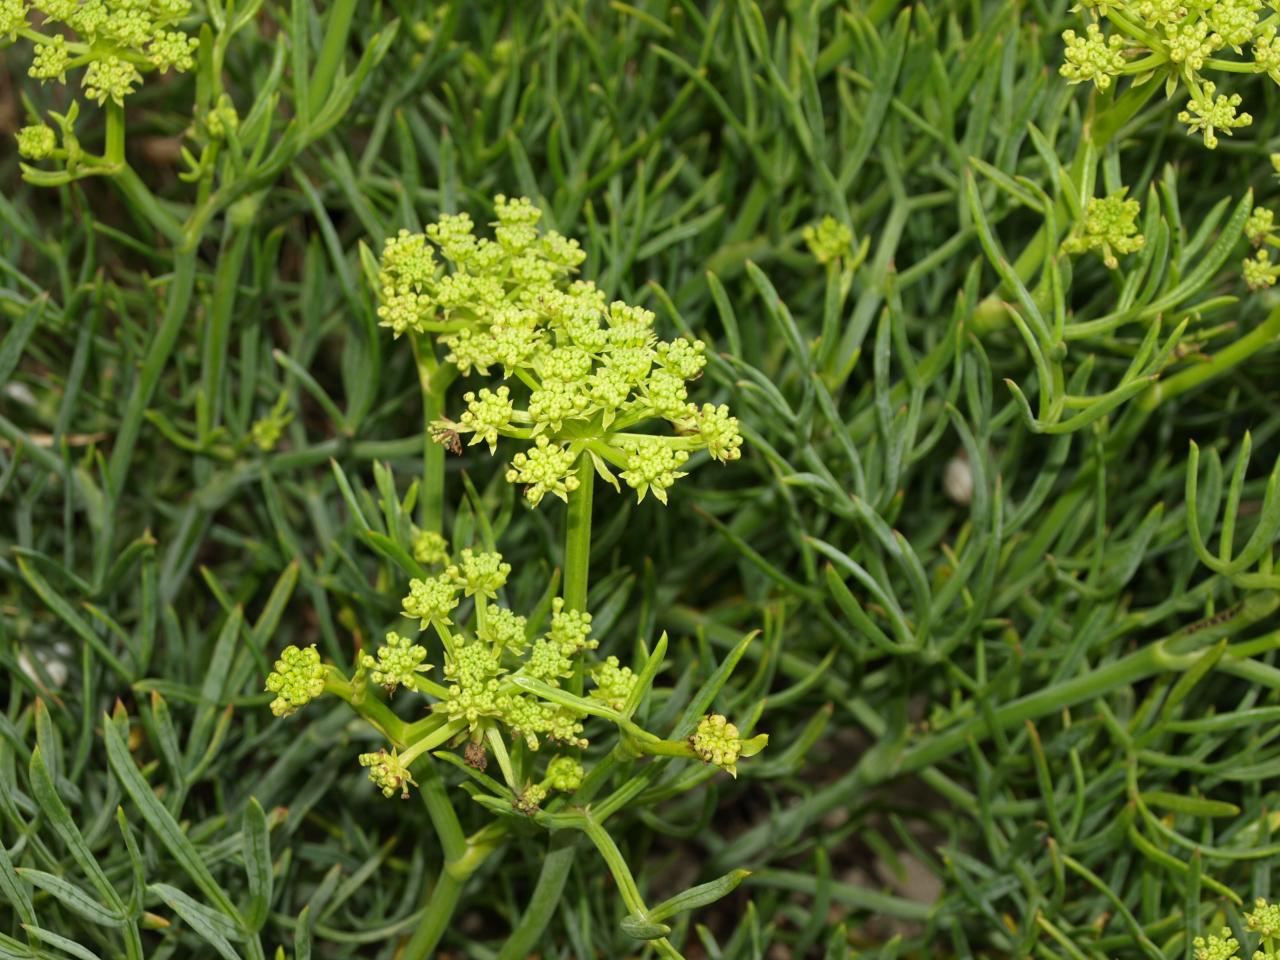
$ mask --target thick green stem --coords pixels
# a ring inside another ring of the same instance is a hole
[[[570,495],[567,513],[564,564],[564,600],[566,609],[587,612],[589,568],[591,545],[592,505],[595,470],[591,457],[584,452],[579,461],[577,477],[580,485]],[[581,694],[584,688],[584,663],[579,657],[569,688],[572,693]]]
[[[419,960],[431,956],[447,928],[460,900],[461,893],[467,881],[493,851],[498,843],[507,835],[506,823],[492,823],[467,839],[457,833],[456,846],[445,842],[445,859],[436,882],[427,895],[419,925],[397,956],[397,960]],[[433,770],[432,774],[439,785],[439,796],[444,798],[444,784]],[[424,780],[423,793],[430,814],[432,806]]]
[[[422,756],[416,765],[423,801],[442,850],[444,860],[437,880],[427,895],[419,924],[399,955],[400,960],[422,960],[432,954],[455,913],[467,878],[484,858],[475,856],[464,834],[457,814],[448,796],[446,786],[430,758]],[[420,481],[418,526],[424,531],[443,533],[444,513],[445,448],[433,439],[431,425],[442,416],[446,392],[455,375],[453,368],[439,363],[430,337],[411,335],[423,406],[422,449],[422,476]]]
[[[1195,663],[1201,653],[1223,636],[1231,636],[1280,610],[1280,592],[1269,591],[1251,595],[1225,616],[1216,616],[1192,625],[1110,663],[1060,683],[1052,684],[1003,705],[989,715],[981,714],[922,740],[910,748],[900,752],[895,744],[884,742],[866,753],[851,770],[769,824],[751,829],[734,841],[731,855],[739,862],[755,857],[782,835],[788,835],[818,820],[857,792],[907,774],[920,772],[964,750],[967,744],[988,739],[997,729],[1006,730],[1097,698],[1161,673],[1185,671]],[[1223,664],[1253,662],[1228,655]]]
[[[564,593],[565,609],[586,612],[587,605],[592,515],[592,505],[595,470],[590,456],[584,455],[579,460],[577,477],[580,484],[569,497],[565,544],[564,571]]]
[[[431,955],[455,913],[466,880],[484,858],[468,856],[471,850],[447,792],[447,787],[430,758],[422,757],[415,766],[421,795],[441,847],[444,861],[436,881],[424,901],[422,917],[410,940],[405,944],[398,960],[421,960]]]
[[[446,868],[442,868],[424,903],[422,917],[412,936],[397,956],[397,960],[419,960],[431,956],[448,926],[457,908],[466,879],[455,875]]]
[[[325,678],[325,692],[338,697],[345,702],[368,723],[390,740],[395,747],[402,748],[407,745],[406,726],[402,720],[392,712],[388,706],[375,697],[369,696],[357,698],[355,689],[343,673],[335,667],[328,666]]]
[[[173,245],[186,248],[183,226],[162,204],[137,175],[129,165],[122,163],[121,168],[112,176],[112,181],[124,196],[126,201]]]
[[[1280,308],[1275,308],[1268,316],[1265,321],[1253,330],[1216,353],[1206,362],[1196,364],[1154,384],[1144,392],[1139,401],[1140,408],[1145,412],[1153,411],[1162,403],[1198,386],[1215,379],[1266,347],[1275,345],[1280,338]]]
[[[125,124],[123,107],[111,100],[106,107],[105,142],[104,157],[110,164],[123,164],[125,160],[124,146],[125,138]]]
[[[423,405],[423,440],[422,473],[419,495],[419,512],[418,525],[422,530],[443,534],[445,458],[445,448],[433,439],[431,425],[443,415],[445,394],[453,376],[451,368],[441,366],[435,355],[430,338],[414,336],[412,342]]]
[[[522,960],[530,954],[555,912],[574,861],[576,849],[576,837],[566,831],[552,835],[535,890],[520,920],[498,955],[498,960]],[[579,461],[578,473],[579,487],[570,495],[566,528],[563,595],[566,609],[586,611],[591,540],[592,502],[595,471],[591,458],[584,454]],[[580,659],[572,681],[572,692],[579,695],[583,688],[583,666]]]

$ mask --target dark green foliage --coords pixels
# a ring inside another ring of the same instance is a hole
[[[269,6],[228,47],[227,90],[245,117],[283,46],[279,136],[306,96],[351,74],[376,35],[400,25],[341,120],[197,229],[191,249],[157,229],[135,193],[104,177],[52,189],[24,184],[8,139],[0,163],[0,957],[390,957],[415,931],[445,856],[421,801],[383,801],[353,758],[379,745],[332,699],[276,722],[261,684],[280,648],[316,642],[326,659],[347,666],[396,619],[405,575],[394,561],[394,506],[422,465],[422,410],[413,358],[379,329],[357,249],[457,210],[482,218],[493,193],[526,194],[588,252],[582,275],[657,312],[666,336],[691,330],[714,352],[698,399],[732,404],[747,440],[740,463],[700,467],[668,506],[597,496],[590,599],[603,654],[631,663],[671,636],[649,725],[670,727],[747,631],[760,630],[715,706],[739,723],[762,696],[770,746],[730,779],[686,762],[608,824],[652,916],[636,919],[581,833],[524,827],[460,887],[441,956],[631,957],[662,935],[690,958],[910,956],[1185,957],[1191,937],[1229,924],[1241,935],[1240,905],[1273,892],[1280,583],[1271,561],[1279,522],[1280,300],[1241,281],[1245,218],[1277,193],[1268,154],[1280,148],[1273,84],[1241,74],[1255,122],[1209,153],[1161,96],[1097,95],[1056,75],[1069,3],[428,3],[363,2],[349,25],[306,2]],[[447,523],[456,544],[494,538],[511,564],[513,607],[535,608],[562,556],[563,506],[527,508],[478,446],[448,461]],[[199,201],[163,149],[192,122],[193,78],[148,82],[129,102],[128,161],[171,216],[184,221]],[[1146,243],[1110,271],[1098,256],[1059,253],[1086,200],[1128,187]],[[803,230],[827,216],[852,229],[853,251],[824,267],[807,248]],[[493,817],[464,796],[465,772],[441,763],[422,793],[447,790],[469,832]],[[54,94],[26,79],[22,44],[3,52],[11,86],[58,110]],[[251,431],[283,399],[279,444],[261,451]],[[345,65],[300,84],[310,56]],[[573,859],[562,894],[538,881]],[[503,946],[528,916],[528,947]]]

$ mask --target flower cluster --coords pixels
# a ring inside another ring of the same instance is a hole
[[[535,752],[549,744],[585,748],[584,724],[595,705],[622,712],[640,678],[614,656],[590,665],[583,658],[597,647],[589,612],[567,609],[562,598],[553,599],[546,628],[540,632],[499,600],[512,569],[497,552],[466,548],[452,556],[444,537],[417,534],[415,545],[442,569],[429,577],[411,580],[401,603],[404,616],[419,622],[419,630],[432,629],[443,647],[442,682],[432,682],[423,675],[431,669],[426,644],[392,631],[374,652],[362,654],[350,690],[358,690],[361,675],[392,693],[402,688],[430,697],[447,734],[436,742],[467,743],[467,762],[483,767],[485,739],[497,730]],[[276,697],[270,707],[277,716],[287,716],[324,692],[327,672],[315,647],[285,649],[265,685]],[[706,719],[689,742],[692,754],[732,772],[742,749],[735,726],[715,715]],[[411,746],[402,752],[384,750],[359,756],[373,783],[387,796],[406,793],[413,782],[408,768],[422,749]],[[569,754],[551,758],[543,782],[514,787],[531,813],[551,789],[571,793],[582,780],[582,765]],[[548,698],[576,675],[591,678],[584,698],[569,694]],[[335,693],[347,682],[335,679]],[[462,605],[469,596],[473,601],[469,610]]]
[[[38,161],[52,156],[57,145],[55,130],[42,123],[23,127],[17,133],[17,148],[20,156],[26,159]]]
[[[696,755],[706,763],[720,767],[736,778],[736,763],[742,754],[742,741],[737,727],[720,714],[711,714],[701,719],[695,732],[690,738],[690,743]]]
[[[1249,930],[1257,933],[1265,940],[1280,938],[1280,904],[1270,904],[1263,898],[1256,898],[1254,911],[1245,913],[1244,917]]]
[[[1117,253],[1127,254],[1142,248],[1146,238],[1137,232],[1136,219],[1140,212],[1140,204],[1136,199],[1125,199],[1126,188],[1103,198],[1092,198],[1088,201],[1084,217],[1061,244],[1066,253],[1080,254],[1093,250],[1098,251],[1109,270],[1118,267]]]
[[[853,235],[851,228],[828,215],[823,218],[816,226],[806,226],[802,232],[803,239],[816,260],[823,265],[852,253]]]
[[[581,735],[585,714],[562,704],[548,702],[518,688],[514,679],[524,677],[555,687],[574,674],[582,654],[598,645],[590,636],[590,614],[565,610],[561,599],[554,600],[550,626],[546,634],[528,644],[525,619],[497,604],[478,604],[474,631],[459,630],[447,633],[444,673],[449,683],[444,701],[439,705],[453,721],[464,721],[474,738],[490,723],[500,723],[533,750],[539,749],[540,738],[579,747],[588,745]],[[500,589],[506,574],[492,582]],[[496,553],[480,555],[501,560]]]
[[[1216,148],[1219,133],[1228,134],[1253,122],[1250,114],[1238,110],[1243,100],[1238,93],[1222,94],[1202,73],[1209,70],[1231,73],[1264,73],[1280,84],[1280,49],[1274,15],[1268,16],[1268,5],[1261,0],[1109,0],[1105,3],[1086,3],[1096,19],[1087,25],[1083,36],[1071,29],[1063,32],[1064,59],[1059,72],[1071,83],[1092,82],[1098,90],[1107,90],[1120,76],[1131,76],[1135,85],[1164,80],[1169,96],[1180,86],[1184,87],[1189,101],[1178,117],[1191,134],[1200,134],[1207,148]]]
[[[191,12],[191,0],[0,0],[0,37],[25,36],[34,42],[33,58],[27,75],[42,82],[66,83],[69,71],[83,69],[81,83],[86,97],[104,106],[108,101],[118,106],[141,85],[143,72],[152,70],[186,72],[194,67],[198,40],[179,28]],[[52,129],[40,125],[23,129],[18,136],[20,154],[26,159],[41,160],[56,155]],[[39,30],[33,27],[28,17],[34,12],[39,16]]]
[[[548,763],[543,781],[536,783],[528,783],[516,796],[513,802],[514,808],[527,815],[534,815],[553,789],[563,793],[572,793],[578,789],[582,782],[585,772],[580,762],[571,755],[566,754],[555,757]]]
[[[1087,27],[1085,36],[1078,36],[1074,30],[1067,29],[1062,35],[1065,45],[1065,61],[1060,68],[1060,72],[1070,83],[1093,82],[1097,89],[1105,90],[1111,85],[1113,78],[1123,70],[1126,61],[1121,50],[1125,43],[1119,34],[1104,37],[1099,25],[1091,23]]]
[[[1193,94],[1186,110],[1180,111],[1178,115],[1179,121],[1188,125],[1191,133],[1201,132],[1206,146],[1212,150],[1218,143],[1216,132],[1221,131],[1230,135],[1233,129],[1247,126],[1253,121],[1250,114],[1236,112],[1242,101],[1241,95],[1237,93],[1229,95],[1216,94],[1216,87],[1214,83],[1205,80],[1198,94]]]
[[[455,445],[462,436],[495,452],[500,437],[522,440],[529,445],[512,457],[506,476],[535,505],[549,494],[566,500],[579,484],[578,470],[585,457],[616,488],[620,477],[642,500],[647,493],[665,503],[667,489],[685,473],[681,468],[699,449],[723,463],[739,458],[742,441],[737,421],[724,406],[690,403],[686,383],[700,376],[706,362],[704,343],[688,339],[660,340],[654,329],[654,313],[607,297],[592,282],[571,279],[585,256],[576,241],[537,227],[542,213],[526,199],[498,196],[492,238],[478,236],[468,214],[445,215],[419,235],[404,231],[387,240],[378,269],[379,319],[396,334],[435,335],[462,375],[499,376],[505,383],[464,393],[461,415],[432,425],[438,439]],[[824,226],[821,243],[838,254],[843,233]],[[671,432],[655,432],[665,422]]]
[[[381,685],[393,694],[398,686],[416,690],[418,674],[431,669],[431,665],[424,662],[427,652],[423,646],[414,643],[394,632],[390,632],[385,635],[384,644],[376,650],[376,657],[368,654],[362,656],[361,665],[368,670],[374,682]]]
[[[1253,912],[1243,913],[1247,929],[1259,936],[1258,948],[1252,955],[1253,960],[1274,960],[1280,956],[1280,904],[1269,904],[1265,898],[1256,898]],[[1195,960],[1238,960],[1237,953],[1241,946],[1229,927],[1223,927],[1218,936],[1196,937],[1192,943]]]
[[[1239,947],[1239,943],[1231,934],[1230,928],[1224,926],[1220,936],[1196,937],[1193,941],[1193,947],[1196,960],[1235,960],[1235,954]]]
[[[304,648],[291,645],[283,650],[266,681],[266,690],[277,695],[269,706],[276,717],[288,716],[323,693],[325,685],[325,668],[314,645]]]
[[[446,564],[449,556],[447,542],[443,536],[437,532],[429,530],[422,530],[415,528],[412,535],[411,547],[414,558],[418,563],[428,566],[434,566]]]
[[[698,759],[736,777],[738,760],[757,754],[769,742],[766,734],[743,740],[738,727],[721,714],[705,715],[687,739],[667,741],[640,729],[627,719],[640,676],[613,656],[589,665],[585,655],[596,648],[590,613],[566,608],[563,599],[552,599],[546,629],[541,631],[499,601],[511,569],[498,553],[465,548],[449,562],[448,545],[440,538],[446,561],[442,572],[425,579],[412,579],[402,605],[405,615],[433,630],[443,650],[441,683],[426,679],[428,647],[396,632],[388,632],[376,651],[360,655],[356,675],[349,680],[322,664],[315,647],[286,647],[265,685],[276,697],[270,707],[277,716],[287,716],[326,691],[326,681],[332,679],[332,691],[355,705],[365,697],[363,676],[392,693],[402,687],[430,698],[433,716],[423,721],[425,732],[400,749],[381,749],[358,756],[372,783],[385,797],[409,796],[412,763],[426,751],[447,745],[465,746],[463,763],[483,772],[488,762],[486,745],[494,745],[517,810],[533,816],[552,790],[571,794],[581,785],[585,770],[572,752],[550,756],[542,780],[518,780],[501,740],[535,753],[548,745],[577,750],[588,746],[583,727],[593,713],[612,717],[638,752]],[[590,678],[585,696],[570,692],[569,679]],[[466,616],[452,619],[466,596],[474,599]]]
[[[282,394],[269,413],[264,417],[253,422],[250,429],[250,439],[255,446],[264,453],[273,450],[279,442],[284,430],[293,419],[292,415],[288,410],[288,394]]]
[[[390,798],[399,792],[404,800],[409,797],[409,785],[417,785],[410,772],[408,765],[402,761],[396,750],[389,751],[381,749],[376,752],[361,754],[358,758],[360,765],[369,769],[369,778],[385,797]]]
[[[1280,264],[1272,263],[1271,252],[1267,247],[1280,247],[1280,233],[1276,229],[1273,211],[1266,207],[1260,206],[1254,208],[1244,228],[1245,235],[1258,249],[1252,258],[1247,258],[1243,261],[1242,270],[1246,284],[1254,291],[1274,286],[1280,276]]]
[[[593,670],[591,675],[595,685],[590,695],[612,709],[621,710],[629,699],[638,679],[629,667],[621,666],[617,657],[610,656]]]

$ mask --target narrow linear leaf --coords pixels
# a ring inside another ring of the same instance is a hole
[[[160,802],[135,765],[122,733],[116,727],[109,715],[104,720],[104,738],[111,767],[120,783],[160,841],[197,886],[233,925],[240,924],[240,917],[232,901],[212,876],[200,855],[174,818]]]

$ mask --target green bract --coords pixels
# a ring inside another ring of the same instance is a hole
[[[407,333],[438,338],[449,361],[464,375],[501,375],[504,384],[463,394],[465,408],[456,420],[441,417],[432,424],[437,439],[451,445],[460,434],[495,451],[501,436],[530,444],[512,457],[508,480],[521,485],[533,505],[549,494],[564,500],[577,488],[579,459],[589,457],[599,475],[618,488],[618,476],[642,498],[650,492],[662,502],[692,453],[705,450],[711,458],[725,462],[739,458],[742,438],[727,406],[689,403],[686,384],[700,375],[706,362],[702,341],[658,339],[652,311],[608,299],[592,282],[572,279],[584,256],[576,242],[553,231],[539,232],[540,211],[526,199],[496,196],[493,238],[478,236],[468,214],[445,215],[419,235],[404,230],[386,241],[377,272],[380,322],[398,337]],[[823,225],[819,244],[829,257],[846,252],[852,239],[846,228]],[[650,432],[665,424],[670,434]]]

